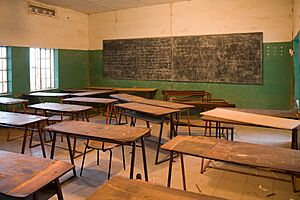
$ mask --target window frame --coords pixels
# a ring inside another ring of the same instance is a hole
[[[0,95],[7,94],[9,93],[9,66],[8,51],[8,47],[4,46],[0,46],[0,78],[1,76],[0,83]],[[3,81],[5,77],[4,78],[4,74],[6,74],[6,81]],[[2,52],[5,52],[5,54],[3,57]],[[4,70],[3,68],[4,64],[6,68]],[[2,50],[5,49],[4,51]],[[5,60],[4,62],[2,61]]]
[[[55,59],[56,55],[55,49],[45,48],[29,48],[29,67],[30,81],[29,79],[30,85],[30,91],[33,92],[40,91],[57,89],[57,85],[56,78],[57,75],[56,70],[56,63],[55,65],[56,57]],[[32,55],[32,52],[34,52],[34,55]],[[47,52],[49,53],[47,56]]]

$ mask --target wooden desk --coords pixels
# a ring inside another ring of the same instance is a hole
[[[225,108],[227,109],[235,111],[239,111],[244,112],[256,114],[266,115],[270,116],[279,117],[293,119],[300,119],[300,113],[298,111],[288,110],[278,110],[260,109],[250,109],[232,108]]]
[[[4,105],[5,107],[5,111],[9,111],[8,106],[12,106],[12,112],[15,112],[16,110],[16,105],[20,104],[22,106],[24,114],[25,112],[26,114],[26,107],[28,103],[28,100],[22,99],[13,98],[5,97],[0,97],[0,104]],[[11,131],[9,128],[9,132],[7,137],[7,141],[9,141],[14,140],[19,138],[21,137],[16,137],[12,138],[10,137]]]
[[[204,116],[214,118],[210,120],[212,121],[213,120],[221,122],[224,120],[228,123],[238,124],[245,125],[250,125],[262,127],[266,127],[279,129],[290,130],[292,131],[292,137],[291,148],[294,149],[298,149],[299,145],[298,144],[298,129],[300,125],[300,120],[296,120],[276,117],[256,114],[244,112],[225,109],[220,108],[216,108],[216,109],[200,113]]]
[[[0,150],[0,169],[1,173],[0,184],[0,198],[3,199],[9,198],[16,199],[35,198],[40,190],[50,184],[54,186],[56,190],[58,199],[61,200],[63,199],[59,181],[59,177],[75,167],[65,162],[42,158],[40,158],[9,152]]]
[[[22,154],[24,154],[26,145],[26,141],[29,129],[29,127],[35,125],[33,124],[37,124],[37,128],[39,135],[40,142],[42,150],[43,156],[46,157],[46,155],[43,142],[41,130],[40,123],[48,119],[49,118],[33,115],[25,114],[8,112],[0,111],[0,126],[4,127],[15,128],[23,128],[25,129],[24,133],[22,146],[21,151]]]
[[[133,102],[151,105],[161,107],[169,108],[179,110],[186,110],[187,112],[187,119],[188,131],[191,136],[190,121],[190,116],[189,109],[195,107],[191,105],[177,103],[165,101],[149,99],[144,98],[133,95],[127,94],[114,94],[109,96],[111,96],[111,97],[119,100],[125,102]]]
[[[157,148],[155,160],[155,164],[158,164],[165,161],[165,160],[158,161],[163,128],[163,124],[167,121],[171,122],[170,123],[170,138],[172,138],[173,134],[175,137],[177,133],[174,127],[174,114],[178,124],[178,122],[179,117],[178,116],[180,111],[178,110],[161,107],[154,106],[145,104],[135,103],[126,103],[122,104],[118,104],[114,106],[120,109],[119,125],[121,122],[121,117],[123,114],[132,117],[131,125],[135,125],[133,118],[137,118],[143,120],[147,122],[147,126],[149,129],[149,122],[160,124],[160,129]],[[169,119],[167,118],[169,115]]]
[[[208,92],[203,90],[162,90],[162,94],[164,98],[164,100],[166,100],[168,101],[174,97],[173,100],[175,97],[175,100],[180,100],[188,98],[189,99],[199,98],[200,99],[204,98],[209,99],[211,98],[211,93]],[[182,98],[177,98],[180,96]]]
[[[46,111],[56,112],[61,114],[66,113],[70,114],[73,118],[74,114],[78,120],[80,113],[81,115],[83,120],[85,118],[82,116],[85,116],[87,121],[89,120],[88,117],[88,111],[92,109],[93,108],[89,106],[85,106],[68,104],[53,103],[45,102],[47,103],[42,103],[30,105],[27,107],[34,109],[35,109],[36,113],[38,109],[42,111],[44,116],[46,116]],[[83,112],[84,114],[84,115],[82,114]]]
[[[50,92],[34,92],[27,95],[29,97],[44,98],[56,98],[60,99],[60,103],[62,99],[67,97],[71,94],[70,93],[66,93]]]
[[[88,89],[84,89],[72,88],[64,88],[66,89],[61,89],[60,92],[67,93],[73,93],[84,92],[88,92],[93,90]]]
[[[89,97],[103,95],[107,95],[115,92],[112,90],[99,90],[95,91],[95,90],[93,91],[87,91],[83,92],[71,93],[70,96],[81,97]]]
[[[171,183],[173,156],[173,152],[177,152],[181,155],[181,159],[183,182],[183,188],[186,189],[185,182],[183,154],[225,162],[249,166],[253,167],[266,168],[278,172],[284,172],[293,175],[300,176],[300,154],[298,150],[294,150],[275,147],[271,147],[266,145],[252,144],[248,143],[224,140],[199,136],[178,136],[161,146],[162,148],[171,152],[170,155],[168,182],[168,187],[170,187]],[[295,183],[293,180],[293,187],[295,192]]]
[[[136,144],[137,140],[141,140],[142,151],[143,161],[144,166],[145,180],[148,181],[148,176],[146,159],[146,155],[144,141],[144,136],[150,132],[150,128],[144,128],[132,127],[117,125],[106,125],[87,122],[79,121],[65,121],[63,122],[48,126],[45,129],[48,131],[53,133],[53,139],[51,153],[51,157],[53,160],[54,154],[56,137],[56,133],[61,133],[66,134],[69,151],[70,159],[72,164],[74,165],[73,153],[72,153],[70,140],[69,136],[73,136],[93,140],[106,142],[115,143],[123,145],[131,145],[132,147],[131,165],[130,170],[130,178],[133,179],[135,156]],[[74,175],[76,176],[75,170],[73,170]]]
[[[114,103],[118,101],[114,99],[104,98],[97,98],[79,97],[73,97],[75,98],[71,98],[63,99],[63,102],[70,103],[78,103],[91,104],[104,105],[106,108],[106,123],[108,123],[108,114],[112,109],[113,102]]]
[[[113,177],[113,178],[100,187],[91,195],[86,200],[101,200],[124,199],[129,199],[142,200],[146,199],[165,200],[190,200],[194,199],[201,200],[221,200],[222,198],[213,197],[201,194],[174,189],[169,188],[144,182],[140,180],[132,180],[121,177]]]
[[[4,97],[0,97],[0,104],[5,105],[6,107],[10,105],[13,106],[12,111],[15,112],[15,106],[19,104],[22,105],[22,106],[24,110],[25,113],[26,107],[27,103],[28,105],[28,100],[15,98]]]
[[[129,93],[144,93],[148,98],[152,98],[154,97],[157,90],[157,88],[141,88],[137,87],[129,88],[110,87],[105,87],[89,86],[91,87],[87,87],[87,89],[100,90],[112,90],[116,92]]]

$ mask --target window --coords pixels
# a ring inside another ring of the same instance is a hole
[[[30,90],[33,91],[51,89],[55,88],[54,80],[54,50],[52,49],[34,48],[30,48]]]
[[[8,61],[7,56],[7,48],[5,47],[0,47],[0,93],[7,93],[8,89],[7,70],[7,65]]]

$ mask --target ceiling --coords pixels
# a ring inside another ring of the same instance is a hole
[[[125,9],[132,8],[143,7],[160,4],[164,4],[174,2],[185,1],[187,0],[36,0],[43,3],[44,3],[74,10],[89,14],[97,13],[106,12]]]

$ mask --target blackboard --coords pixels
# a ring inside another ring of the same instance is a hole
[[[207,35],[197,36],[189,36],[171,37],[149,38],[110,40],[103,40],[103,71],[104,78],[112,79],[149,80],[184,81],[191,82],[239,83],[248,84],[262,84],[263,80],[262,59],[262,45],[263,37],[262,33],[240,33],[236,34]]]

